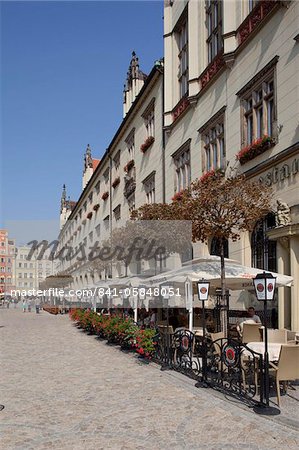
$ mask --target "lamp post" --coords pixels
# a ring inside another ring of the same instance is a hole
[[[280,410],[276,408],[269,405],[269,363],[268,344],[267,321],[267,301],[272,301],[274,297],[276,278],[270,273],[265,272],[258,274],[253,280],[256,296],[258,301],[264,301],[264,340],[265,346],[264,351],[263,366],[264,364],[263,371],[262,385],[263,387],[263,401],[258,406],[254,407],[254,411],[258,414],[269,415],[276,415],[280,414]]]
[[[207,357],[206,338],[206,334],[205,329],[206,325],[205,314],[205,303],[208,299],[210,283],[203,279],[197,282],[197,286],[198,298],[202,303],[202,308],[203,322],[202,320],[203,327],[202,350],[202,380],[194,385],[197,387],[208,387],[207,380]]]
[[[162,371],[166,370],[171,369],[170,347],[170,343],[169,322],[169,301],[168,303],[169,297],[169,286],[162,286],[161,291],[162,296],[166,302],[166,319],[167,323],[166,334],[166,354],[167,362],[162,363],[161,369]]]

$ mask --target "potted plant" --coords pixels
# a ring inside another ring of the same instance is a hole
[[[90,220],[91,220],[92,216],[92,212],[89,212],[87,215],[87,219]]]
[[[154,143],[155,139],[153,136],[148,136],[144,143],[140,146],[140,149],[142,153],[145,153],[150,146]]]
[[[112,184],[112,186],[114,189],[119,185],[120,181],[120,177],[119,176],[115,178]]]
[[[134,167],[135,163],[133,159],[131,160],[125,165],[124,170],[127,173]]]
[[[204,182],[212,177],[220,176],[224,176],[224,171],[221,169],[213,169],[209,171],[208,171],[201,176],[200,179],[201,182]]]
[[[109,198],[109,192],[107,191],[102,194],[102,198],[104,201],[107,200],[108,196]]]
[[[172,201],[180,201],[182,198],[182,193],[181,191],[176,193],[175,193],[173,197],[172,196]]]
[[[257,139],[254,141],[249,145],[243,148],[237,153],[236,158],[240,163],[242,165],[258,156],[270,148],[275,145],[275,140],[271,137],[267,135],[265,135],[261,138]]]
[[[93,210],[96,211],[99,209],[100,205],[99,204],[95,204],[93,207]]]

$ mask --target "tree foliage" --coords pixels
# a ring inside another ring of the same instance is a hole
[[[271,193],[270,188],[256,181],[249,181],[242,175],[226,178],[219,172],[215,172],[208,177],[194,181],[189,188],[182,192],[180,198],[169,204],[152,204],[144,205],[132,213],[132,217],[144,220],[192,220],[192,237],[194,242],[199,241],[205,242],[212,237],[221,239],[239,240],[241,231],[250,231],[258,220],[264,217],[271,209]]]

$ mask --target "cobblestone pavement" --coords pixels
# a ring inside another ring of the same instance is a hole
[[[232,403],[216,396],[209,390],[194,388],[193,383],[181,376],[174,376],[172,372],[162,372],[154,365],[143,365],[135,356],[122,353],[119,349],[98,341],[95,337],[86,335],[74,327],[67,316],[53,316],[43,311],[40,315],[13,310],[0,310],[1,368],[0,381],[1,385],[0,402],[6,406],[0,413],[1,449],[73,449],[117,449],[124,450],[135,449],[292,449],[299,448],[299,434],[293,429],[268,419],[256,416],[248,410],[243,410]]]

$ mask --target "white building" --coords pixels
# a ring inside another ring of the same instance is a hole
[[[15,286],[17,290],[21,290],[23,291],[35,289],[39,289],[39,284],[44,281],[46,277],[54,274],[55,270],[55,262],[49,258],[50,251],[45,252],[42,259],[38,259],[38,252],[35,252],[31,257],[31,248],[26,246],[21,246],[16,248],[15,269]]]
[[[138,58],[133,54],[124,91],[124,119],[97,167],[88,173],[89,182],[83,177],[83,192],[60,233],[60,247],[69,244],[78,250],[80,243],[88,244],[96,238],[108,236],[119,219],[127,219],[131,210],[147,202],[170,202],[174,194],[188,186],[192,180],[213,169],[223,169],[228,175],[233,170],[253,179],[263,178],[273,189],[273,206],[278,210],[257,225],[253,233],[244,233],[239,243],[227,242],[227,255],[245,264],[294,276],[293,288],[280,288],[278,299],[279,326],[299,330],[299,127],[298,119],[299,105],[298,53],[299,45],[299,3],[295,1],[210,0],[205,2],[195,0],[165,1],[164,18],[164,63],[158,62],[147,78],[139,69]],[[77,261],[73,266],[65,260],[58,270],[71,272],[76,286],[85,287],[94,280]],[[207,253],[217,253],[217,243],[213,240],[207,245],[195,245],[194,256]]]

